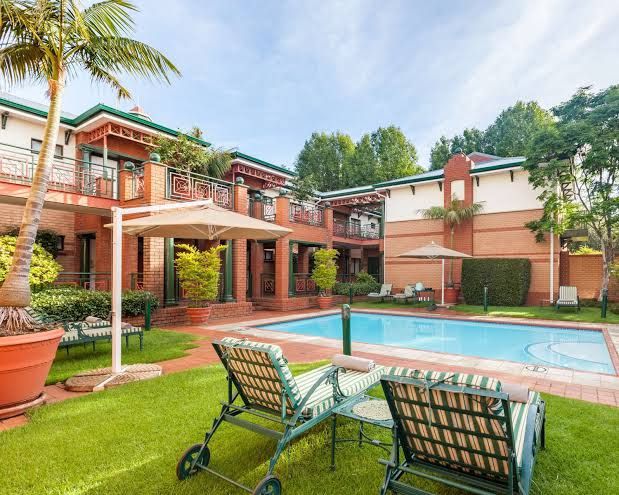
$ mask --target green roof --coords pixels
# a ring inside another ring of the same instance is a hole
[[[429,181],[440,179],[444,178],[444,172],[442,168],[438,170],[432,170],[419,174],[412,176],[405,177],[384,182],[376,184],[374,184],[374,188],[379,188],[395,186],[408,184]]]
[[[276,165],[257,158],[241,152],[236,151],[232,153],[235,158],[239,158],[247,160],[257,164],[259,164],[280,172],[287,174],[287,175],[296,176],[297,174],[296,172],[281,166]]]

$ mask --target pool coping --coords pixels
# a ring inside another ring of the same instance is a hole
[[[353,349],[358,352],[443,364],[449,366],[458,366],[479,369],[485,373],[500,372],[518,376],[551,380],[571,384],[619,389],[619,356],[617,350],[619,346],[619,325],[578,322],[567,325],[563,321],[549,320],[530,320],[525,318],[493,317],[481,315],[451,315],[381,309],[353,308],[352,312],[381,314],[412,317],[447,319],[466,321],[480,321],[518,325],[545,326],[583,330],[601,331],[604,336],[615,372],[612,374],[591,372],[546,366],[541,367],[546,371],[533,371],[528,369],[533,364],[506,360],[496,360],[471,356],[413,349],[387,345],[353,342]],[[341,310],[335,309],[288,315],[217,325],[208,325],[209,329],[222,332],[233,331],[244,335],[271,339],[282,338],[294,342],[321,346],[340,350],[341,341],[336,339],[261,329],[256,327],[271,324],[338,314]]]

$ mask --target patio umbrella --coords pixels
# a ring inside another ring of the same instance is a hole
[[[275,224],[257,219],[231,211],[210,203],[198,206],[166,211],[152,215],[122,221],[122,227],[123,233],[143,237],[158,237],[218,240],[247,239],[258,240],[269,240],[284,236],[293,230]],[[105,227],[112,227],[111,223]]]
[[[470,255],[446,248],[432,241],[431,243],[425,246],[418,248],[412,250],[399,255],[398,257],[434,259],[442,259],[441,282],[441,296],[443,306],[444,304],[444,293],[445,263],[445,259],[449,259],[470,258]]]
[[[269,240],[279,238],[289,234],[292,230],[278,225],[253,218],[224,209],[213,204],[212,200],[200,200],[198,201],[124,208],[112,207],[113,223],[104,225],[112,230],[112,374],[121,373],[121,322],[122,233],[143,237],[174,237],[215,240],[249,239],[256,240]],[[151,215],[125,220],[125,215],[149,214]]]

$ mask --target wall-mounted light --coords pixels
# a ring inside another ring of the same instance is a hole
[[[6,111],[2,113],[1,118],[1,127],[3,130],[6,129],[7,121],[8,121],[9,113],[10,112]]]
[[[508,171],[510,172],[510,176],[511,182],[514,182],[514,171],[512,170]]]
[[[479,176],[475,176],[476,186],[479,187],[479,184],[480,180]]]
[[[443,189],[443,183],[444,182],[440,181],[439,180],[438,184],[439,189],[442,193]]]
[[[65,145],[68,145],[72,134],[72,130],[68,129],[69,130],[65,130],[64,139]]]
[[[414,185],[410,185],[411,191],[412,191],[412,195],[415,195],[415,187]]]

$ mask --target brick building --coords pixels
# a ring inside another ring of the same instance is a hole
[[[339,279],[347,280],[363,269],[399,288],[410,282],[422,281],[429,286],[440,286],[440,272],[432,261],[398,259],[398,254],[434,240],[448,246],[448,233],[441,221],[423,220],[417,210],[446,203],[454,194],[466,203],[485,201],[484,212],[458,229],[455,249],[477,256],[529,257],[533,266],[529,303],[549,298],[551,272],[556,293],[559,282],[559,242],[554,242],[551,265],[550,239],[538,244],[523,224],[540,216],[541,208],[521,166],[525,158],[503,158],[477,153],[453,156],[444,169],[375,185],[321,193],[311,202],[297,203],[287,187],[295,172],[238,151],[233,154],[232,167],[223,180],[180,171],[149,159],[154,135],[177,136],[179,132],[152,121],[139,106],[128,112],[98,104],[79,115],[63,114],[41,228],[55,230],[61,237],[58,261],[65,267],[59,281],[96,289],[110,289],[111,233],[104,225],[110,222],[110,208],[211,198],[222,207],[291,228],[294,232],[273,242],[231,241],[224,255],[220,314],[251,311],[251,303],[274,309],[293,309],[313,306],[316,287],[310,277],[313,251],[323,246],[339,249]],[[43,132],[47,107],[6,94],[0,94],[0,231],[19,225]],[[123,288],[143,288],[154,292],[166,306],[174,306],[183,299],[173,265],[175,243],[190,242],[206,248],[208,242],[186,239],[137,238],[126,236],[124,242]],[[198,144],[209,146],[208,142],[193,138]]]

